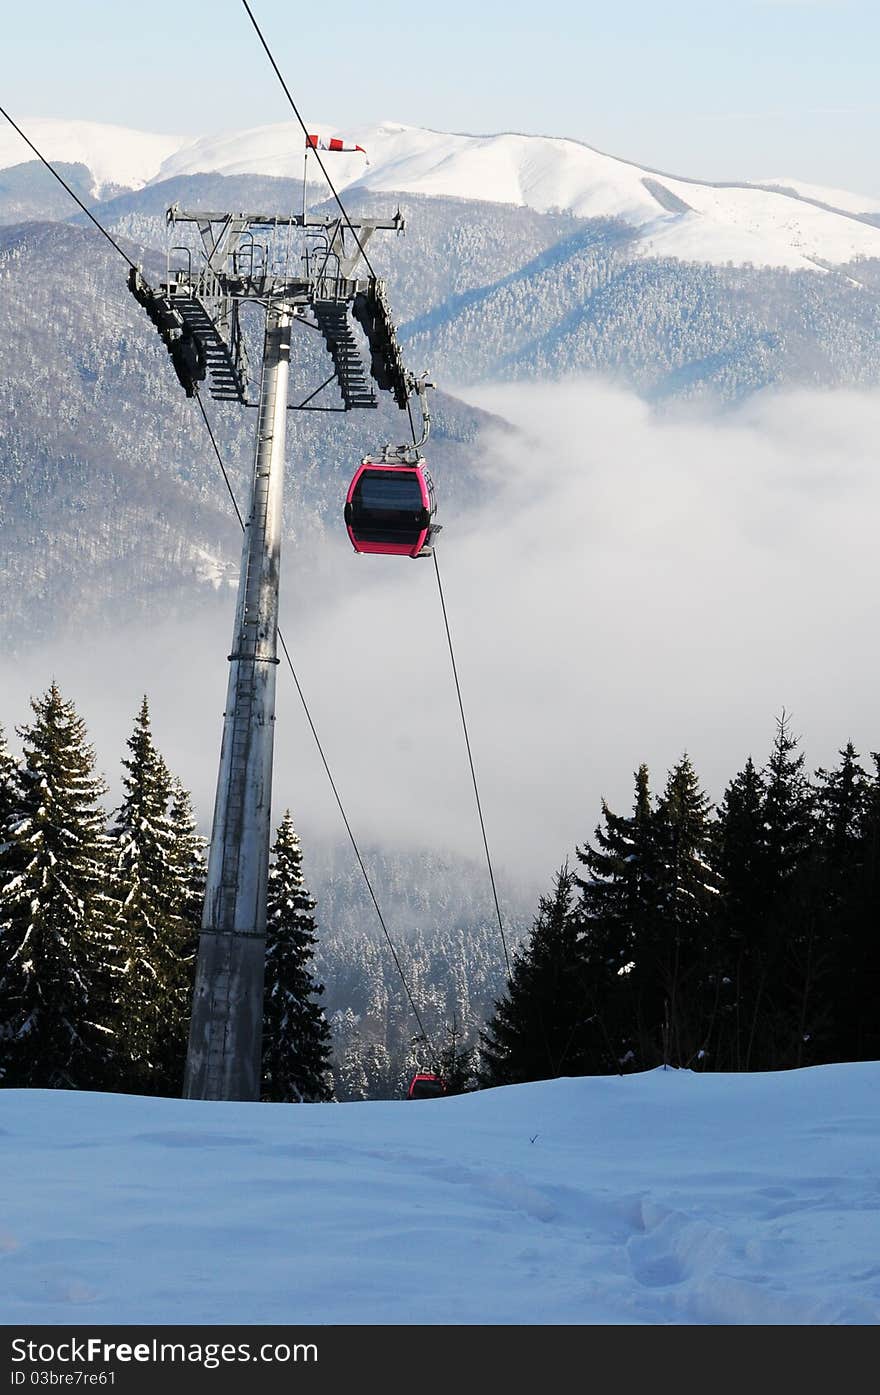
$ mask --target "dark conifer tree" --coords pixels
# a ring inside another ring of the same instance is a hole
[[[313,979],[311,963],[316,942],[313,901],[303,879],[301,847],[289,809],[283,816],[273,849],[274,861],[269,876],[265,987],[263,1025],[263,1099],[280,1102],[326,1102],[334,1097],[329,1065],[331,1032],[318,999],[325,989]]]
[[[874,1061],[880,1059],[880,936],[880,752],[871,752],[873,769],[868,779],[862,815],[859,864],[847,897],[847,920],[851,971],[838,987],[838,1023],[846,1023],[847,1035],[841,1059]]]
[[[539,909],[527,942],[514,956],[507,991],[495,1004],[495,1013],[480,1036],[479,1082],[484,1087],[584,1074],[592,1065],[593,1032],[583,970],[580,918],[574,906],[575,879],[567,864],[556,875],[552,895],[540,898]]]
[[[9,749],[2,726],[0,728],[0,890],[5,885],[12,872],[12,859],[9,841],[9,831],[11,823],[16,819],[19,805],[19,778],[17,765]],[[2,1061],[0,1061],[0,1080],[2,1080]]]
[[[580,892],[579,912],[583,929],[582,957],[585,989],[594,1031],[594,1071],[611,1073],[642,1069],[654,1062],[654,1049],[647,1049],[643,1007],[650,988],[639,966],[655,920],[657,868],[654,821],[647,766],[642,764],[636,773],[634,806],[631,816],[618,816],[602,801],[602,822],[596,829],[593,842],[575,850],[588,875],[573,879]]]
[[[779,718],[772,753],[764,771],[766,794],[764,807],[770,893],[762,926],[762,942],[756,945],[757,980],[754,995],[755,1038],[745,1068],[787,1068],[811,1063],[819,1022],[812,1010],[819,1005],[818,985],[828,966],[821,948],[816,880],[818,865],[814,836],[814,800],[797,737],[792,736],[790,717],[784,711]]]
[[[175,897],[178,911],[191,932],[189,939],[192,954],[197,950],[199,932],[201,927],[206,881],[206,856],[207,840],[199,834],[190,794],[176,777],[172,777],[172,790],[169,811],[169,820],[173,836],[173,864],[176,887]]]
[[[161,1067],[171,1094],[182,1087],[194,988],[195,974],[206,884],[206,839],[198,833],[191,797],[178,779],[173,778],[169,818],[173,839],[173,855],[174,901],[180,921],[179,970],[173,990],[170,1011],[172,1027],[162,1057]]]
[[[653,1003],[655,1030],[660,1032],[663,1063],[696,1067],[705,1064],[706,1053],[714,1047],[716,957],[713,944],[713,921],[718,885],[711,863],[710,801],[703,791],[687,753],[670,772],[655,815],[654,933],[650,935],[637,966],[640,974],[650,978],[663,998]]]
[[[190,891],[184,869],[192,848],[177,841],[183,830],[172,821],[170,809],[176,800],[179,807],[182,796],[153,740],[147,698],[143,700],[128,745],[129,757],[123,760],[125,796],[117,812],[113,829],[114,860],[113,891],[117,904],[113,1004],[120,1066],[119,1087],[142,1093],[178,1094],[189,1009],[189,987],[193,928],[188,916]]]
[[[445,1027],[445,1040],[439,1054],[438,1073],[443,1081],[447,1095],[455,1095],[471,1091],[477,1087],[477,1066],[475,1049],[467,1046],[463,1040],[457,1017],[453,1017],[453,1022]]]
[[[864,1015],[861,1007],[866,977],[870,978],[871,943],[876,940],[880,924],[876,902],[871,926],[864,916],[863,890],[870,853],[870,839],[866,837],[871,809],[871,784],[851,741],[840,751],[841,763],[834,771],[818,770],[815,778],[816,840],[820,927],[817,939],[828,967],[828,981],[824,986],[825,1014],[813,1013],[820,1022],[827,1021],[827,1033],[817,1042],[817,1058],[826,1061],[860,1059],[860,1037]]]
[[[97,803],[108,788],[95,771],[95,757],[82,720],[54,683],[43,697],[32,701],[33,723],[19,730],[24,744],[17,815],[8,824],[9,875],[0,889],[0,1042],[7,1086],[92,1088],[102,1083],[107,1065],[109,1033],[99,1019],[98,1000],[108,954],[111,904],[106,893],[108,854],[104,812]]]
[[[766,787],[764,777],[749,756],[744,767],[728,785],[721,802],[713,831],[712,856],[722,890],[716,910],[716,964],[718,1007],[714,1065],[718,1069],[740,1071],[748,1067],[756,1026],[754,1019],[756,987],[761,974],[762,950],[767,938],[765,923],[768,909],[777,895],[772,881],[765,823]]]
[[[0,848],[5,843],[5,832],[11,819],[18,808],[19,794],[18,766],[9,749],[2,726],[0,726]]]

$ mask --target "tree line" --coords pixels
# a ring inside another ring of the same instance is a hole
[[[604,805],[592,840],[576,848],[576,865],[563,864],[540,905],[530,935],[514,958],[509,983],[481,1037],[479,1080],[485,1086],[568,1075],[622,1073],[667,1065],[698,1070],[731,1071],[776,1070],[831,1062],[880,1058],[880,754],[872,752],[867,770],[850,742],[839,753],[839,764],[808,777],[789,718],[782,713],[768,761],[759,768],[750,757],[728,785],[714,810],[686,754],[669,773],[662,794],[652,796],[647,766],[637,769],[632,812],[622,816]]]
[[[109,818],[100,802],[109,790],[99,773],[83,720],[54,682],[42,697],[32,700],[33,721],[17,730],[22,741],[22,759],[15,760],[0,729],[0,1084],[6,1087],[97,1089],[177,1096],[181,1093],[205,881],[205,841],[198,833],[189,794],[168,767],[154,742],[147,699],[142,700],[123,761],[122,801]],[[319,1002],[323,989],[311,973],[315,942],[314,903],[303,880],[301,848],[288,810],[276,834],[269,885],[263,1039],[263,1098],[270,1100],[326,1100],[332,1098],[330,1031]]]
[[[669,772],[662,793],[652,794],[647,766],[637,769],[631,812],[619,815],[604,802],[594,835],[562,866],[514,954],[506,986],[483,996],[495,973],[493,933],[453,926],[430,942],[416,932],[401,952],[432,1041],[415,1038],[408,1007],[376,944],[363,935],[344,958],[330,928],[318,946],[314,901],[304,881],[301,846],[288,810],[277,829],[270,868],[263,1034],[263,1099],[293,1101],[402,1096],[411,1071],[430,1063],[445,1076],[450,1092],[568,1075],[623,1073],[669,1065],[700,1070],[749,1072],[880,1057],[880,753],[866,766],[849,742],[835,767],[810,776],[784,713],[763,767],[748,758],[713,809],[687,754]],[[181,1093],[205,880],[205,841],[198,833],[189,795],[156,748],[145,697],[126,745],[120,804],[109,816],[100,803],[107,793],[81,718],[54,684],[32,704],[32,722],[18,729],[23,753],[15,760],[0,729],[0,1086],[97,1089],[176,1096]],[[328,1024],[319,976],[335,983],[339,1002]]]

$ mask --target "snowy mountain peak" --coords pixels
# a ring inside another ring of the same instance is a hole
[[[35,117],[22,119],[18,124],[46,158],[58,162],[84,164],[93,175],[93,194],[99,198],[109,185],[138,190],[154,178],[161,164],[188,139],[177,135],[148,133],[124,127],[94,122]],[[11,126],[0,122],[0,170],[30,161],[35,156]]]
[[[360,152],[323,154],[338,188],[511,204],[540,212],[563,211],[580,218],[618,218],[636,230],[636,252],[713,264],[729,263],[816,269],[860,257],[880,257],[880,229],[873,220],[880,208],[879,201],[786,179],[738,184],[674,177],[598,151],[577,140],[512,133],[477,135],[437,132],[390,120],[342,131],[319,121],[308,128],[323,137],[339,137],[366,150],[368,161]],[[195,173],[302,177],[305,152],[305,138],[292,121],[188,139],[90,123],[35,119],[23,124],[49,159],[84,162],[92,172],[97,192],[110,183],[133,188]],[[0,168],[27,160],[31,154],[12,130],[0,131]],[[312,162],[312,177],[321,178],[316,162]]]

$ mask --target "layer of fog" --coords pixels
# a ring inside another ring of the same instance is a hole
[[[505,876],[547,888],[554,869],[593,833],[603,795],[618,810],[630,806],[634,767],[648,761],[656,788],[685,749],[714,800],[748,755],[765,760],[782,707],[791,713],[811,768],[835,762],[837,749],[850,737],[863,754],[880,746],[875,608],[880,569],[875,539],[880,506],[880,396],[847,392],[766,394],[725,415],[694,406],[660,414],[632,395],[592,382],[478,389],[465,395],[516,424],[518,435],[490,434],[476,446],[494,486],[492,505],[474,516],[444,516],[438,552],[489,839],[503,889]],[[355,556],[341,524],[324,539],[320,569],[306,556],[285,558],[282,621],[304,691],[355,832],[367,843],[402,849],[439,848],[479,860],[483,852],[432,561]],[[116,797],[124,742],[143,691],[152,699],[156,740],[195,797],[203,827],[210,823],[232,618],[232,597],[226,596],[184,626],[102,632],[0,667],[6,730],[28,717],[27,698],[55,676],[86,719]],[[279,669],[275,809],[291,806],[305,842],[345,839],[341,819],[290,676]]]

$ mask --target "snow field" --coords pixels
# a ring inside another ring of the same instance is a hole
[[[436,1101],[293,1106],[213,1103],[67,1092],[5,1091],[0,1096],[0,1319],[2,1323],[651,1324],[876,1324],[880,1319],[880,1173],[878,1163],[880,1062],[741,1076],[658,1070],[634,1076],[563,1079]]]

